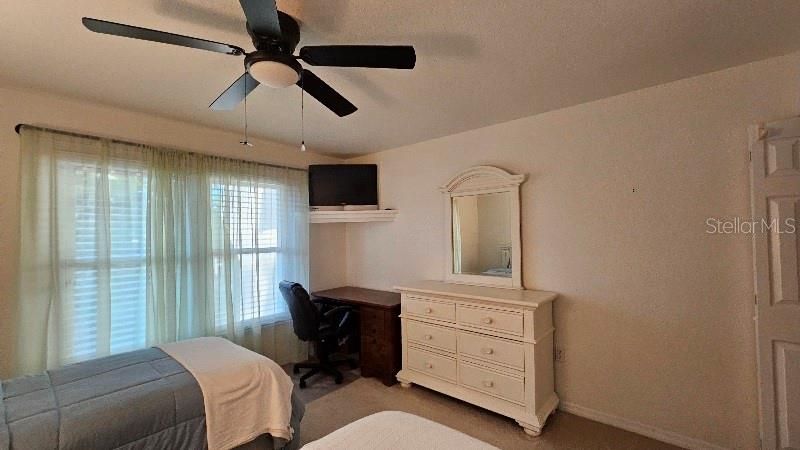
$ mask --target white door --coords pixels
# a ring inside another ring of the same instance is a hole
[[[751,132],[751,201],[753,218],[758,221],[754,235],[754,252],[756,303],[756,317],[762,449],[800,449],[800,219],[800,127],[800,117],[771,123]]]

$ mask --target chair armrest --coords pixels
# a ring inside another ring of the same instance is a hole
[[[348,313],[353,311],[353,308],[348,306],[336,306],[323,312],[322,316],[329,320],[333,316],[339,314],[343,314]]]
[[[351,323],[353,323],[355,313],[353,308],[349,306],[337,306],[323,313],[323,316],[327,322],[335,326],[337,335],[341,336],[348,333]]]

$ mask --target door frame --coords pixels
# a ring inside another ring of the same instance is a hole
[[[782,340],[777,337],[785,325],[775,318],[777,309],[773,297],[771,250],[773,231],[764,231],[755,226],[752,239],[753,261],[755,342],[758,383],[759,435],[762,449],[776,449],[779,441],[779,414],[775,362],[777,355],[774,349],[774,342]],[[800,116],[786,119],[749,126],[749,156],[751,212],[753,221],[770,220],[770,210],[765,200],[770,197],[769,191],[774,190],[772,197],[777,198],[784,196],[800,197],[800,189],[793,185],[796,180],[787,179],[781,180],[781,175],[774,175],[773,179],[768,180],[767,168],[767,140],[796,137],[800,140]],[[800,162],[793,152],[792,168],[788,170],[791,176],[800,178]],[[793,343],[800,340],[795,334],[788,342]],[[800,276],[796,275],[796,282],[800,281]]]

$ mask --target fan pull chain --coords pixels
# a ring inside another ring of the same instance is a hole
[[[244,94],[245,92],[244,101],[244,140],[240,141],[240,145],[241,144],[245,146],[252,147],[253,145],[249,142],[248,137],[248,129],[247,106],[247,83],[248,75],[245,71],[244,80]]]
[[[306,151],[306,148],[304,140],[304,92],[305,94],[304,87],[304,78],[301,73],[300,84],[301,82],[301,141],[300,151],[304,152]]]

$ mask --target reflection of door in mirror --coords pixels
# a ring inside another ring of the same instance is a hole
[[[511,277],[512,246],[511,241],[511,192],[504,192],[452,197],[453,263],[453,274],[475,274],[506,277]]]

